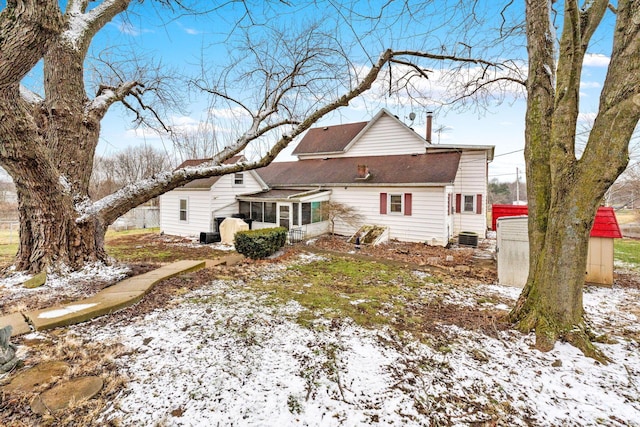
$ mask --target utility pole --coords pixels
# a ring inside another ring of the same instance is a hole
[[[519,204],[520,200],[519,193],[519,169],[520,168],[516,167],[516,204],[520,205]]]

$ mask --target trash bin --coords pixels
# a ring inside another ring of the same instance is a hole
[[[219,242],[221,241],[221,237],[219,232],[201,232],[200,234],[200,238],[199,240],[201,244],[208,244],[212,243]]]
[[[459,233],[458,238],[458,244],[461,246],[477,247],[478,245],[478,234],[474,232],[466,232],[464,231]]]

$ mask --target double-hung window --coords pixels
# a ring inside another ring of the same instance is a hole
[[[187,199],[180,199],[179,202],[179,220],[182,221],[187,221],[187,205],[188,207]]]
[[[384,215],[388,214],[392,214],[408,216],[412,216],[412,193],[392,194],[384,193],[380,193],[380,214]]]

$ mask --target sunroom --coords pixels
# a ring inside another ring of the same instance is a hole
[[[266,228],[280,226],[289,230],[289,237],[293,240],[299,240],[327,233],[329,229],[327,202],[330,200],[331,190],[318,188],[316,189],[275,189],[236,197],[239,203],[239,213],[243,217],[251,220],[253,229]]]

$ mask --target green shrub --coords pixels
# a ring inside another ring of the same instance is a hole
[[[265,258],[273,254],[286,244],[287,230],[281,226],[276,228],[270,228],[244,231],[236,232],[234,239],[235,248],[237,252],[252,259],[256,259]]]

